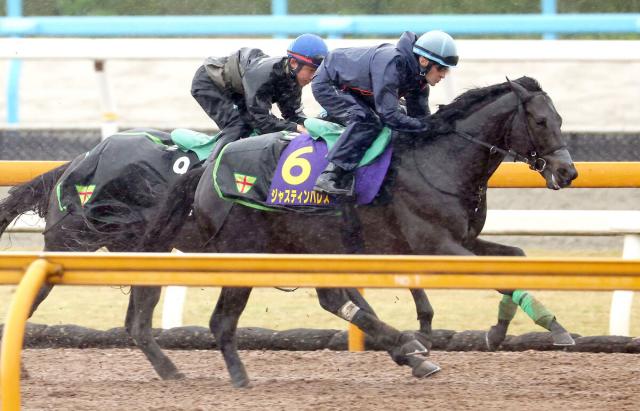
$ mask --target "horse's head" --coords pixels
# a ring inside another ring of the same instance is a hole
[[[531,167],[540,173],[545,179],[548,188],[556,190],[569,186],[578,175],[567,148],[566,143],[561,133],[562,118],[558,113],[548,95],[542,91],[531,92],[516,82],[507,80],[518,101],[518,111],[515,115],[510,138],[513,150],[521,154],[528,153]]]

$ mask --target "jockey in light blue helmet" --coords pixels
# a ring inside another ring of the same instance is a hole
[[[421,67],[421,75],[428,73],[434,63],[439,66],[444,70],[448,68],[457,66],[458,58],[457,48],[454,39],[448,34],[442,31],[437,30],[433,30],[423,34],[418,38],[413,47],[413,52],[417,55],[428,59],[430,63],[425,67]]]

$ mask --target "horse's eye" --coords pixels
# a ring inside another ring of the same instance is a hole
[[[535,121],[538,126],[542,127],[546,127],[547,123],[546,119],[536,119]]]

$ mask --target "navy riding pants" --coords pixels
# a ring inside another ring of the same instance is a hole
[[[326,110],[328,115],[339,120],[346,125],[346,129],[328,154],[327,159],[346,171],[355,169],[367,150],[382,130],[383,125],[375,111],[364,98],[349,90],[342,90],[329,79],[321,64],[312,83],[312,93],[320,105]]]

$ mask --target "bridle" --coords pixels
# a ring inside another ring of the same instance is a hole
[[[514,130],[518,125],[519,119],[525,122],[528,147],[534,148],[526,154],[522,154],[512,148],[507,136],[503,139],[507,148],[502,148],[478,139],[468,133],[454,129],[452,133],[465,139],[472,143],[488,148],[490,155],[499,153],[506,157],[508,155],[513,157],[515,162],[521,162],[529,165],[529,168],[540,173],[546,169],[547,161],[542,157],[567,147],[564,145],[552,148],[540,153],[535,143],[534,134],[530,126],[525,104],[530,100],[538,95],[547,95],[542,91],[530,93],[524,100],[515,90],[512,90],[518,100],[517,112],[511,116],[511,125],[506,136],[512,135]],[[480,207],[486,189],[492,162],[488,161],[482,174],[485,176],[485,180],[479,184],[477,190],[472,197],[477,199],[475,206],[472,207],[476,213]],[[441,193],[458,196],[458,194],[435,186],[418,166],[418,171],[425,181]],[[417,163],[415,159],[415,151],[413,151],[414,159]]]
[[[540,173],[545,170],[547,163],[544,156],[567,147],[563,145],[555,147],[540,153],[533,137],[533,133],[530,126],[525,104],[537,95],[544,94],[542,91],[532,94],[526,99],[522,99],[518,93],[513,91],[518,100],[518,112],[513,116],[511,128],[508,135],[511,135],[516,125],[516,121],[520,120],[524,122],[526,126],[526,135],[529,147],[535,148],[527,154],[522,154],[512,149],[510,144],[505,140],[507,147],[506,149],[482,141],[463,131],[454,130],[455,134],[471,142],[488,148],[490,154],[500,153],[504,156],[508,155],[513,157],[515,162],[520,162],[528,164],[531,169]]]

